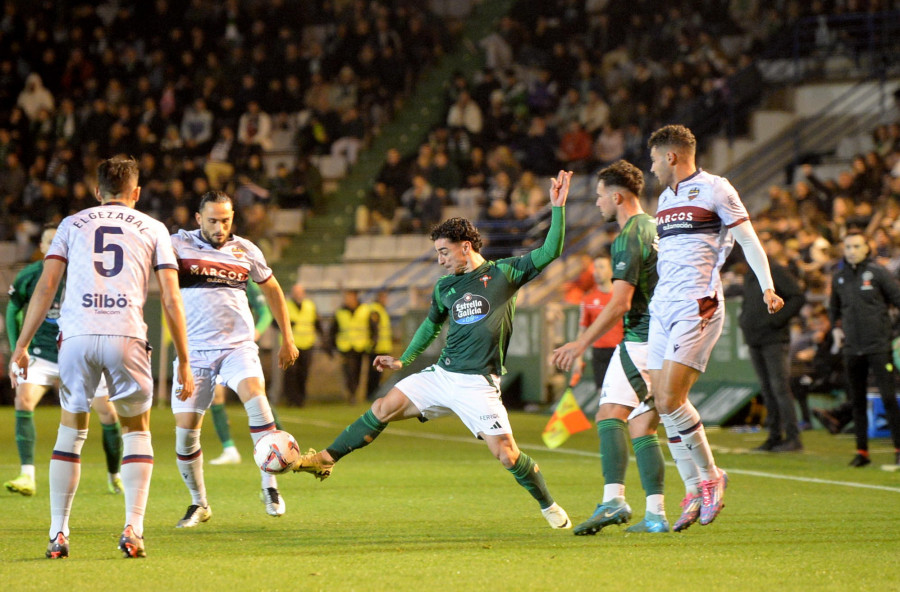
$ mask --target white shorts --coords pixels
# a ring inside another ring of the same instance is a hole
[[[654,409],[653,400],[647,398],[650,391],[650,379],[646,361],[648,352],[648,344],[639,342],[623,342],[617,346],[611,359],[603,379],[598,406],[606,404],[616,404],[632,408],[629,419]]]
[[[712,351],[722,331],[724,323],[724,301],[714,296],[696,300],[674,301],[661,301],[651,300],[650,306],[649,351],[646,365],[649,370],[661,370],[664,360],[671,360],[704,372]]]
[[[115,402],[117,414],[124,417],[133,417],[150,410],[153,402],[153,383],[151,367],[151,348],[147,341],[133,337],[100,335],[82,335],[64,339],[59,350],[60,402],[63,409],[72,413],[89,413],[93,397],[108,394],[110,402]],[[107,392],[98,391],[105,378]]]
[[[27,379],[19,379],[20,383],[51,387],[56,385],[59,378],[59,364],[36,356],[32,355],[29,362],[28,373]],[[102,375],[94,397],[108,397],[108,392],[105,377]]]
[[[178,399],[175,390],[177,384],[173,381],[173,390],[170,400],[173,413],[196,413],[203,414],[212,404],[217,378],[222,379],[219,383],[227,386],[236,392],[241,381],[247,378],[255,377],[264,382],[264,376],[258,353],[258,346],[252,342],[236,348],[192,351],[190,362],[193,374],[195,390],[192,396],[184,402]],[[172,365],[177,372],[178,359]]]
[[[458,416],[470,431],[478,438],[480,434],[491,435],[512,434],[507,412],[501,400],[500,377],[449,372],[435,364],[403,379],[395,385],[417,408],[426,419],[433,419],[445,416],[452,413]]]

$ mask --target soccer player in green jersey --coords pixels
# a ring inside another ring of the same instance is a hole
[[[633,513],[626,502],[624,481],[628,459],[626,429],[630,435],[646,500],[645,519],[628,528],[628,532],[669,532],[669,525],[665,516],[663,491],[664,461],[657,435],[659,417],[651,399],[647,399],[650,383],[646,362],[649,321],[649,302],[658,279],[656,268],[658,239],[655,219],[643,211],[639,200],[644,184],[642,171],[621,159],[600,171],[596,188],[597,204],[605,221],[616,221],[622,229],[611,248],[613,275],[612,298],[591,325],[577,339],[555,350],[553,356],[554,363],[563,370],[569,370],[591,344],[611,329],[624,317],[624,338],[617,347],[603,381],[596,419],[600,444],[602,470],[605,483],[602,500],[589,519],[575,527],[575,535],[594,535],[607,525],[628,523]],[[670,447],[680,469],[688,470],[687,489],[697,494],[699,485],[699,476],[687,452],[676,448],[684,445],[670,440]],[[676,524],[676,530],[688,527],[680,520]]]
[[[33,418],[34,410],[43,396],[59,378],[57,341],[59,309],[63,290],[62,284],[53,301],[50,311],[39,328],[29,348],[33,360],[28,379],[20,382],[16,388],[15,403],[15,432],[21,467],[20,476],[3,484],[8,491],[31,497],[36,492],[34,457],[36,441],[36,432]],[[114,407],[107,401],[105,381],[101,384],[91,406],[98,414],[102,427],[104,449],[108,473],[108,489],[111,494],[122,493],[123,485],[119,474],[122,456],[121,429]],[[13,351],[19,335],[25,309],[30,301],[43,269],[43,259],[27,266],[18,273],[9,289],[10,298],[6,311],[7,336]],[[46,226],[42,232],[40,250],[45,254],[56,232],[55,226]]]
[[[503,363],[510,339],[517,291],[561,254],[564,236],[564,210],[572,174],[561,170],[551,185],[552,222],[543,245],[524,256],[488,261],[480,253],[482,241],[476,228],[465,218],[452,218],[434,227],[431,234],[439,263],[449,273],[438,280],[434,288],[430,311],[399,360],[385,354],[376,356],[372,364],[377,371],[397,370],[411,363],[438,336],[445,321],[450,320],[445,346],[437,363],[400,381],[385,396],[373,402],[371,409],[344,430],[329,447],[317,454],[313,449],[294,464],[294,471],[310,472],[321,480],[329,476],[335,463],[344,456],[372,442],[391,422],[413,418],[429,419],[455,413],[476,437],[485,441],[492,454],[539,503],[543,515],[553,528],[572,528],[567,514],[552,498],[537,464],[516,446],[506,409],[501,402],[500,377],[505,371]]]

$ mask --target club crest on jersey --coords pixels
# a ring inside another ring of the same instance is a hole
[[[482,283],[484,284],[485,288],[487,287],[487,283],[491,278],[492,277],[486,274],[479,278]]]
[[[688,199],[691,200],[699,196],[700,192],[700,188],[698,187],[693,187],[688,193]]]
[[[235,246],[231,248],[232,254],[236,259],[243,259],[245,255],[244,251],[239,247]]]
[[[490,303],[483,297],[476,294],[466,293],[463,297],[457,300],[451,307],[453,321],[459,324],[466,325],[475,323],[485,318],[490,310]]]

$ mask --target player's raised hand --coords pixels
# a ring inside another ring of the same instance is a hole
[[[377,371],[382,372],[385,370],[397,370],[401,369],[403,365],[401,361],[394,358],[388,355],[378,355],[373,361],[373,366]]]
[[[570,171],[560,170],[556,178],[551,178],[550,201],[552,206],[560,207],[565,205],[569,191],[571,179],[574,173]]]
[[[784,300],[780,297],[772,290],[768,288],[763,295],[764,300],[767,305],[768,311],[770,314],[774,314],[783,308],[784,304]]]
[[[11,356],[10,360],[9,373],[12,388],[16,389],[18,385],[27,378],[27,372],[30,361],[26,348],[17,347]]]

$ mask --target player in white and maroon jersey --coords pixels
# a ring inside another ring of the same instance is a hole
[[[287,369],[296,359],[299,352],[294,345],[285,298],[278,282],[260,250],[250,242],[231,233],[234,213],[232,199],[224,192],[210,191],[202,197],[196,219],[200,228],[192,231],[183,230],[171,237],[178,261],[179,280],[185,305],[190,356],[196,387],[194,395],[185,401],[172,396],[172,408],[175,415],[177,465],[192,498],[187,511],[176,527],[193,527],[208,520],[211,515],[204,482],[200,438],[203,416],[212,403],[217,378],[237,393],[247,412],[251,435],[254,444],[266,434],[277,428],[265,392],[265,382],[254,337],[254,323],[246,295],[247,282],[251,279],[259,285],[283,337],[279,358],[280,368]],[[285,514],[285,503],[278,490],[275,476],[262,471],[262,496],[268,515],[275,517]]]
[[[175,255],[165,225],[133,209],[140,196],[137,162],[133,159],[116,157],[99,164],[96,194],[102,205],[84,210],[63,220],[52,242],[11,359],[11,375],[14,388],[18,379],[16,372],[27,379],[28,357],[27,348],[48,310],[64,274],[67,281],[66,296],[61,307],[59,356],[61,419],[50,465],[51,537],[46,554],[48,558],[68,557],[69,515],[80,475],[80,453],[88,432],[90,404],[101,376],[106,378],[110,401],[115,405],[123,430],[123,458],[121,472],[125,492],[126,524],[118,545],[125,557],[144,557],[143,522],[152,471],[153,455],[149,426],[153,390],[150,357],[143,314],[151,268],[156,269],[164,310],[178,355],[185,356],[188,350],[184,314],[178,284]],[[195,386],[187,359],[177,367],[175,376],[182,396],[190,396]]]
[[[769,312],[775,313],[785,304],[775,293],[767,258],[738,194],[726,179],[702,171],[695,164],[696,141],[691,131],[682,125],[666,125],[655,132],[648,141],[652,163],[651,170],[665,188],[659,199],[657,225],[659,240],[658,271],[659,279],[650,306],[651,317],[648,361],[655,403],[670,439],[681,439],[700,473],[701,484],[699,496],[688,495],[684,500],[681,520],[699,520],[702,525],[711,523],[721,510],[728,476],[715,464],[699,414],[688,399],[690,389],[705,368],[712,350],[721,332],[724,319],[724,302],[719,271],[736,238],[742,246],[747,262],[759,280]],[[693,465],[676,461],[679,471]]]

